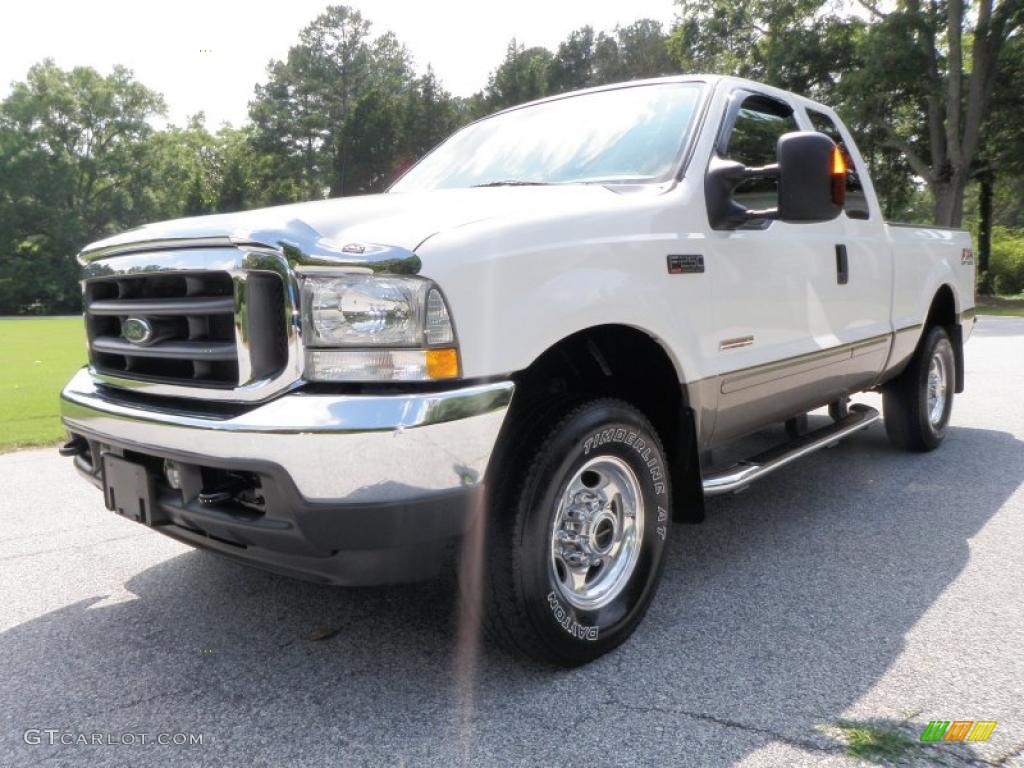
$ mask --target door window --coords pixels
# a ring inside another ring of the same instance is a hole
[[[725,158],[739,162],[749,167],[769,165],[777,162],[776,149],[779,137],[786,133],[799,130],[791,108],[783,103],[760,95],[751,95],[746,98],[740,108],[726,145]],[[778,179],[748,179],[737,186],[734,196],[736,201],[747,208],[758,210],[772,208],[778,205]]]
[[[849,218],[864,219],[869,219],[869,210],[867,200],[855,164],[846,144],[836,124],[828,115],[808,108],[807,114],[815,130],[828,136],[833,140],[843,153],[847,170],[846,183],[846,201],[844,210]]]

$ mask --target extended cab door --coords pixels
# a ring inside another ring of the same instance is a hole
[[[868,363],[857,345],[882,332],[873,322],[887,323],[889,282],[874,264],[863,264],[868,247],[849,232],[845,221],[800,224],[759,219],[737,229],[712,231],[709,241],[709,273],[715,274],[715,326],[718,330],[718,413],[712,441],[720,443],[763,425],[815,408],[848,393],[868,377],[860,368],[881,367],[888,338],[879,339]],[[776,142],[783,133],[809,128],[807,117],[783,96],[741,89],[734,92],[723,115],[715,152],[752,168],[776,162]],[[750,210],[776,207],[779,187],[773,178],[746,181],[737,188],[734,198]],[[845,245],[847,260],[857,267],[863,295],[842,284],[836,245]]]
[[[846,202],[843,213],[830,226],[835,232],[836,280],[822,280],[818,287],[822,301],[829,308],[820,328],[812,327],[813,334],[832,334],[839,344],[858,343],[853,351],[855,359],[851,372],[853,388],[867,385],[880,371],[884,365],[890,343],[893,257],[883,221],[870,188],[870,181],[864,171],[863,162],[850,136],[839,120],[825,108],[807,107],[804,111],[807,122],[805,128],[827,134],[843,152],[847,167]]]

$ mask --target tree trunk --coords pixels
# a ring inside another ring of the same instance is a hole
[[[989,271],[989,265],[991,249],[993,195],[994,191],[993,174],[989,171],[980,175],[979,202],[978,259],[977,273],[980,278],[977,289],[979,294],[990,295],[993,291],[992,280]]]
[[[332,198],[346,196],[346,183],[348,160],[348,146],[344,136],[337,136],[334,141],[333,164],[328,196]]]
[[[952,227],[960,227],[962,222],[965,189],[966,181],[956,173],[950,180],[932,183],[931,188],[934,200],[934,223],[939,226]]]

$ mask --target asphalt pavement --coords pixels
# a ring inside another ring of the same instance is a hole
[[[453,584],[447,579],[414,586],[347,590],[289,581],[198,552],[105,511],[100,495],[50,448],[0,455],[0,765],[492,766],[841,766],[869,764],[847,753],[848,739],[877,743],[875,753],[917,764],[1024,766],[1024,319],[982,317],[966,350],[968,391],[956,398],[948,439],[938,451],[918,456],[891,449],[880,424],[782,470],[740,495],[710,500],[705,524],[675,527],[662,587],[644,623],[625,646],[585,668],[569,671],[540,668],[474,642],[472,628],[459,627]],[[918,739],[930,720],[995,720],[988,742],[923,744]],[[877,395],[854,398],[877,406]]]

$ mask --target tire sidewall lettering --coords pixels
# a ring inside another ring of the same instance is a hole
[[[663,497],[667,496],[667,488],[665,480],[665,473],[660,458],[649,443],[634,430],[623,427],[610,427],[594,433],[583,442],[583,455],[589,457],[595,449],[610,443],[621,443],[633,449],[649,471],[656,495]]]
[[[563,606],[554,590],[548,593],[547,600],[556,622],[572,637],[588,641],[597,641],[600,629],[597,625],[591,626],[578,623],[572,613]]]

